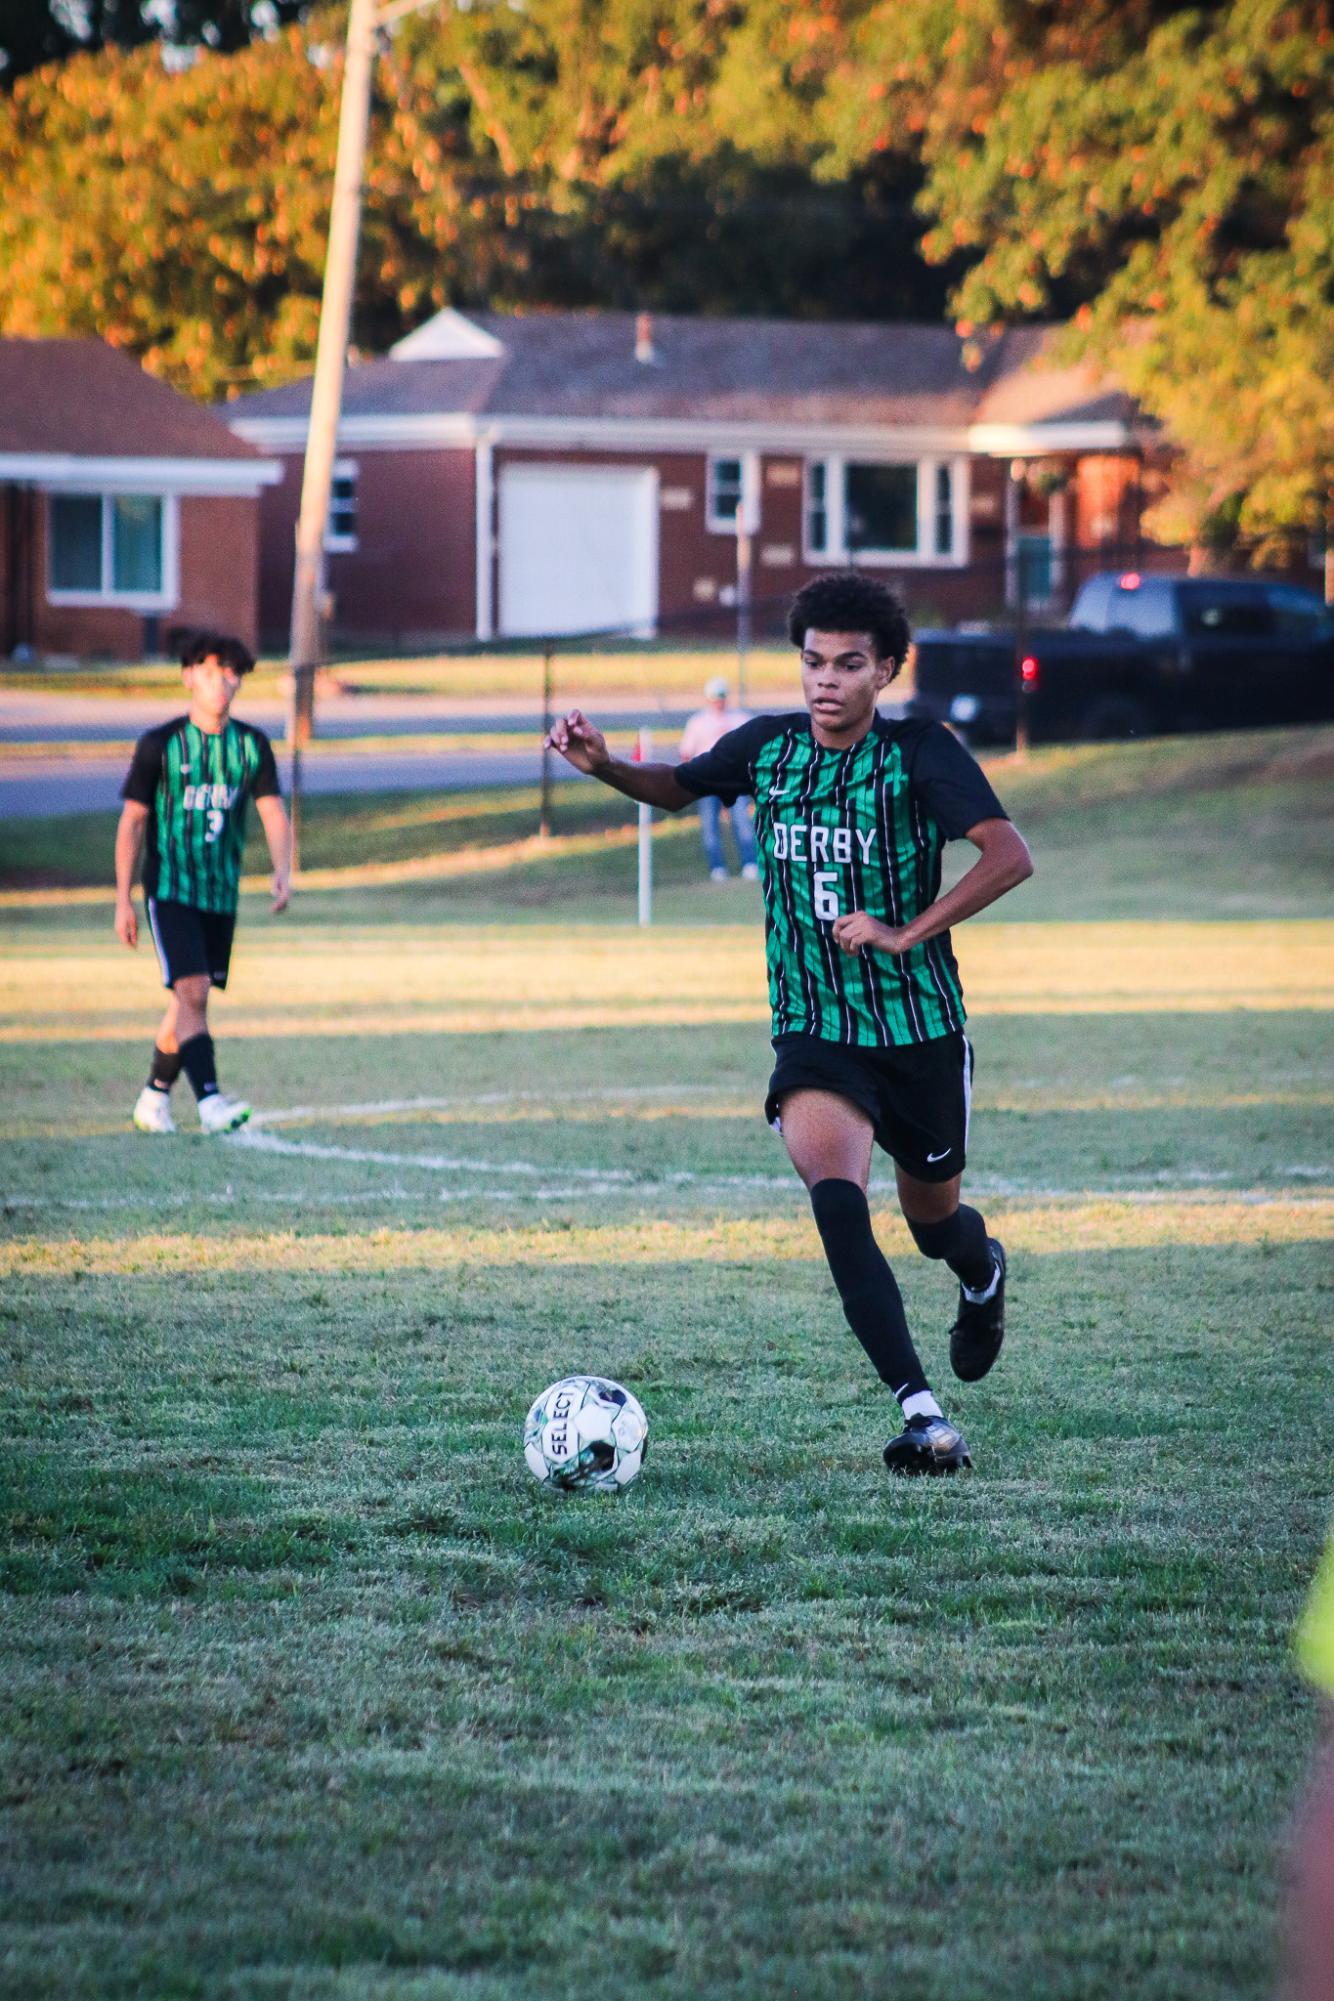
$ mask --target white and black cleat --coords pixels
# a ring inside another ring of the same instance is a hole
[[[883,1457],[888,1471],[897,1476],[943,1476],[971,1466],[972,1462],[967,1444],[961,1432],[941,1416],[918,1414],[908,1419],[902,1432],[884,1446]]]

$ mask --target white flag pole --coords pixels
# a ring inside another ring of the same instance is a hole
[[[652,807],[646,802],[640,802],[638,817],[638,924],[643,928],[652,924]],[[648,762],[652,752],[652,735],[648,726],[640,726],[638,741],[638,760],[642,763]]]

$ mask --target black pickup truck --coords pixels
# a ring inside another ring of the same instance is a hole
[[[1030,628],[1020,643],[1016,633],[925,630],[917,636],[911,714],[947,721],[975,744],[1013,743],[1021,711],[1030,741],[1114,739],[1177,731],[1224,729],[1334,717],[1334,614],[1311,592],[1281,582],[1133,573],[1099,573],[1081,587],[1064,628]]]

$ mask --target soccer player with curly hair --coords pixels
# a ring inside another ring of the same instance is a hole
[[[900,1206],[919,1251],[946,1264],[960,1282],[949,1356],[956,1376],[974,1382],[989,1372],[1003,1343],[1006,1258],[977,1209],[960,1202],[974,1061],[949,929],[990,905],[1033,873],[1030,853],[974,759],[940,723],[884,718],[876,702],[904,665],[911,639],[904,607],[892,589],[851,570],[815,578],[792,601],[787,632],[800,655],[804,710],[755,718],[721,738],[711,750],[675,766],[615,759],[598,729],[576,709],[556,723],[546,741],[576,768],[638,801],[675,812],[708,795],[730,803],[751,795],[763,895],[775,1062],[765,1108],[809,1194],[814,1218],[848,1323],[901,1408],[903,1428],[884,1448],[892,1474],[945,1474],[972,1463],[968,1446],[933,1394],[910,1334],[898,1285],[874,1235],[866,1192],[874,1144],[893,1157]],[[942,847],[961,837],[978,850],[978,858],[954,888],[941,894]]]

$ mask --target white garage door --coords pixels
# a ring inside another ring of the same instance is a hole
[[[499,485],[500,631],[507,635],[585,632],[621,627],[652,628],[658,610],[657,479],[653,470],[530,465],[502,467]]]

